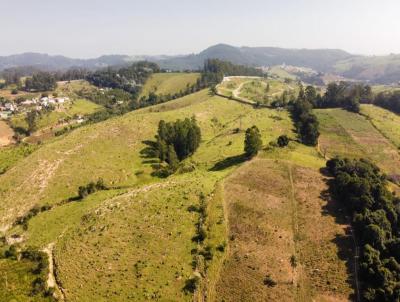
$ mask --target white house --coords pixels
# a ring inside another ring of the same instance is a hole
[[[0,113],[0,118],[2,119],[6,119],[10,118],[10,117],[12,113],[11,111],[3,111],[1,112]]]
[[[11,103],[7,103],[4,105],[6,109],[7,110],[12,112],[16,110],[15,106]]]

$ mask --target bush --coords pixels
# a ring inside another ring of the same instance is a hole
[[[104,180],[101,178],[99,178],[96,183],[92,182],[85,186],[80,186],[78,189],[78,198],[82,200],[83,199],[87,197],[89,195],[101,190],[106,190],[108,189],[106,185],[104,184]]]
[[[4,257],[7,258],[11,259],[16,260],[18,255],[17,249],[15,245],[11,245],[4,253]]]
[[[282,148],[283,147],[287,146],[289,143],[289,139],[286,135],[282,135],[278,137],[277,142],[278,146]]]
[[[273,280],[273,279],[270,275],[266,275],[266,277],[265,277],[263,282],[264,284],[265,285],[269,287],[275,287],[277,284],[275,280]]]
[[[198,286],[200,282],[200,277],[198,276],[193,276],[193,277],[187,280],[186,279],[185,285],[183,289],[184,292],[187,293],[193,294]]]
[[[32,287],[31,294],[33,295],[37,295],[46,291],[46,284],[42,277],[37,277],[32,283]]]

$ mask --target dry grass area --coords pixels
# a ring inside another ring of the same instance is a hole
[[[244,165],[225,181],[224,195],[228,213],[229,243],[229,252],[217,286],[217,301],[347,301],[353,290],[347,280],[348,276],[346,260],[350,257],[348,247],[349,237],[345,236],[345,224],[334,217],[340,212],[319,196],[327,187],[321,174],[316,170],[295,166],[291,167],[288,163],[276,160],[262,160],[258,159]],[[266,275],[276,282],[275,286],[265,285]],[[344,258],[339,258],[338,253]]]
[[[0,147],[9,145],[10,144],[14,142],[13,138],[14,132],[5,121],[0,121]]]
[[[40,96],[40,93],[33,93],[22,91],[20,91],[16,94],[12,94],[11,89],[0,89],[0,98],[2,97],[8,100],[10,100],[12,101],[18,98],[23,98],[28,99]]]

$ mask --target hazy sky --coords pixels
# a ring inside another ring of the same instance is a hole
[[[274,46],[296,48],[340,48],[354,53],[377,54],[400,53],[400,0],[392,0],[239,0],[82,0],[0,0],[0,26],[1,30],[0,55],[6,55],[31,51],[75,57],[93,57],[105,54],[177,54],[196,53],[209,46],[218,43],[226,43],[238,46]]]

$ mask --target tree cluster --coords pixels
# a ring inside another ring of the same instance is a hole
[[[217,59],[208,59],[204,62],[204,66],[202,71],[201,78],[197,82],[197,86],[202,88],[214,86],[218,84],[222,81],[224,76],[264,76],[262,70],[242,65],[237,65],[230,62]]]
[[[343,204],[352,217],[353,225],[361,248],[360,271],[359,275],[363,286],[362,290],[363,298],[367,301],[385,302],[394,301],[400,301],[400,199],[394,196],[387,188],[388,184],[386,178],[375,165],[365,159],[357,160],[335,158],[327,161],[327,168],[334,178],[330,186],[333,196]]]
[[[308,145],[313,146],[317,145],[318,141],[319,134],[319,124],[316,116],[312,112],[313,105],[306,99],[305,93],[301,87],[298,99],[292,104],[291,109],[291,114],[293,119],[295,123],[296,130],[299,136],[302,143]]]
[[[39,72],[34,74],[32,75],[34,76],[26,78],[25,83],[25,90],[30,91],[50,91],[55,89],[56,87],[56,79],[53,74],[46,72]]]
[[[245,135],[244,146],[244,150],[247,157],[251,158],[255,156],[261,148],[262,146],[262,141],[260,132],[257,126],[251,126],[253,127],[247,129]]]
[[[197,83],[193,85],[188,84],[184,90],[180,90],[180,91],[173,94],[167,93],[169,94],[157,94],[153,92],[150,92],[148,96],[144,96],[140,98],[139,102],[137,104],[138,107],[150,106],[170,101],[196,92],[206,87],[199,86]]]
[[[96,71],[89,74],[86,78],[90,83],[98,87],[107,88],[120,89],[130,93],[135,99],[138,95],[141,87],[150,76],[152,73],[160,71],[158,65],[154,63],[144,61],[142,62],[137,62],[128,67],[118,68],[120,69],[113,68],[109,68],[102,70]]]
[[[332,83],[328,84],[325,94],[321,98],[321,96],[317,94],[313,97],[308,100],[317,108],[343,108],[349,111],[358,113],[360,109],[360,103],[371,103],[373,99],[372,91],[370,86],[361,84],[355,84],[347,82],[342,82],[338,83]]]
[[[200,144],[201,138],[201,131],[194,117],[190,118],[192,119],[187,118],[183,120],[178,119],[174,122],[170,122],[166,123],[163,119],[159,123],[156,137],[156,154],[161,161],[168,163],[171,172],[175,172],[178,167],[179,161],[181,161],[194,153]]]
[[[101,190],[107,190],[107,186],[104,183],[103,179],[101,178],[96,181],[98,182],[91,182],[85,186],[80,186],[78,189],[78,198],[81,200],[88,196],[89,195]]]
[[[60,71],[55,73],[54,75],[58,82],[59,81],[64,81],[81,80],[86,78],[90,73],[87,69],[83,68],[72,68],[65,71]]]
[[[374,104],[381,107],[391,111],[395,113],[400,114],[400,91],[397,91],[393,92],[379,93],[374,100]]]

